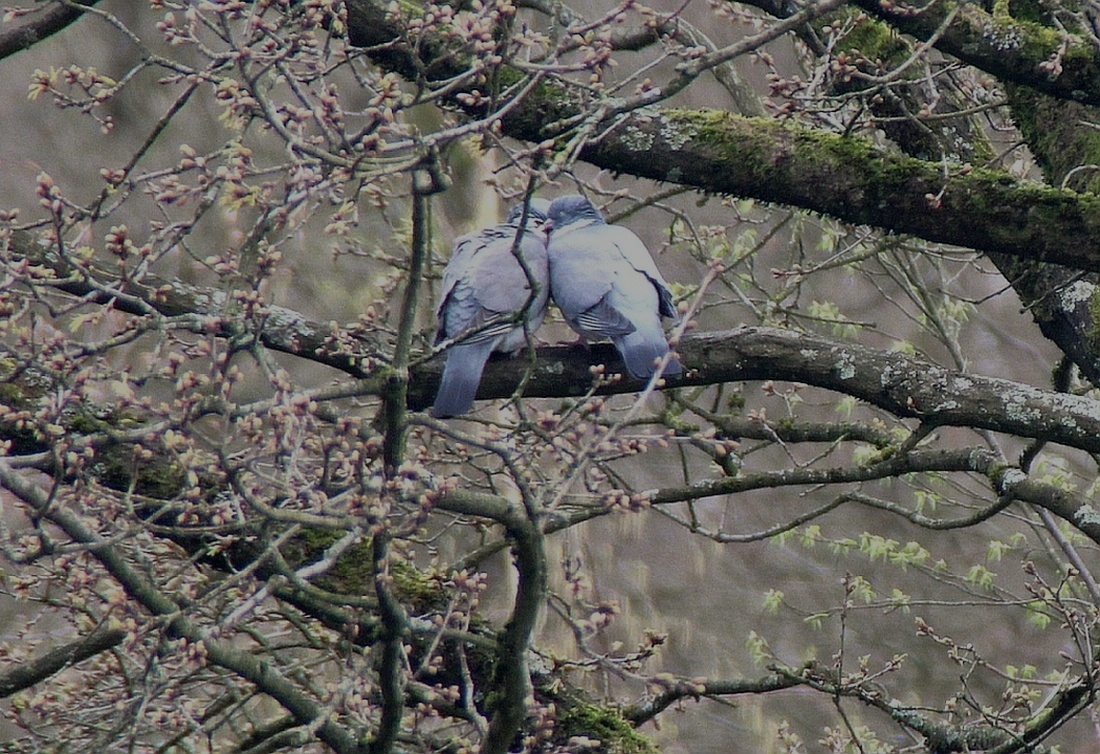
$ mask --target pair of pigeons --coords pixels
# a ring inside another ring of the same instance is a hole
[[[626,227],[606,224],[599,210],[585,196],[571,195],[548,201],[540,199],[531,200],[520,239],[523,205],[514,207],[506,223],[458,238],[443,276],[443,289],[437,313],[439,321],[436,342],[457,339],[449,349],[442,379],[431,413],[441,418],[465,414],[473,404],[485,363],[493,351],[516,353],[526,344],[526,332],[534,332],[543,322],[549,294],[560,309],[567,323],[582,336],[611,338],[632,377],[648,380],[669,350],[660,317],[676,317],[670,290],[642,241]],[[673,357],[664,368],[663,375],[679,374],[682,366]],[[525,261],[521,266],[512,247]],[[531,280],[537,284],[533,298]]]

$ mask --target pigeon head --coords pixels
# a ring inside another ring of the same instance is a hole
[[[544,199],[534,198],[530,200],[528,208],[528,223],[541,222],[546,222],[551,203]],[[513,206],[510,211],[507,220],[508,224],[513,224],[518,223],[523,214],[524,204],[521,202]]]
[[[604,220],[599,210],[587,198],[580,195],[569,195],[555,199],[551,204],[547,214],[552,227],[561,228],[581,220],[587,220],[602,224]]]

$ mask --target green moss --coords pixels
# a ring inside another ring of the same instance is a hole
[[[890,25],[866,16],[855,25],[851,32],[847,34],[840,44],[842,50],[857,51],[870,61],[880,61],[888,68],[908,57],[909,47],[901,36]],[[855,15],[855,11],[847,10],[848,14]]]
[[[322,576],[312,581],[317,587],[335,593],[356,594],[373,593],[373,564],[372,545],[370,540],[364,540],[353,546]],[[319,560],[326,550],[343,537],[346,532],[324,529],[312,529],[306,528],[283,548],[284,556],[291,564],[303,564]]]
[[[545,138],[545,127],[574,114],[577,104],[566,89],[553,83],[548,79],[542,79],[525,95],[525,106],[513,109],[505,118],[509,129],[519,137],[534,140]],[[526,77],[517,70],[505,67],[500,70],[499,82],[503,90],[520,82]],[[559,140],[556,146],[560,147],[565,145]]]
[[[956,44],[963,47],[973,45],[975,49],[1018,50],[1022,58],[1038,62],[1045,60],[1060,49],[1064,39],[1062,32],[1044,23],[1044,10],[1033,0],[995,0],[990,11],[986,12],[980,5],[971,3],[949,3],[938,6],[937,18],[949,13],[957,13],[951,30]],[[1094,60],[1095,52],[1091,45],[1079,41],[1071,43],[1064,53],[1066,59]]]
[[[1016,20],[1036,23],[1040,23],[1044,21],[1043,12],[1040,6],[1032,0],[1009,0],[1005,2],[998,3],[998,7],[1005,11],[1007,15]]]
[[[373,549],[371,540],[364,540],[352,547],[338,560],[324,577],[314,580],[317,586],[336,593],[355,594],[374,594]],[[343,536],[344,532],[324,530],[308,530],[303,533],[305,547],[299,558],[299,562],[308,562],[321,558],[328,547]]]
[[[1068,186],[1079,191],[1100,192],[1100,171],[1086,166],[1100,166],[1100,131],[1080,124],[1096,120],[1096,109],[1044,96],[1027,87],[1007,85],[1006,90],[1014,121],[1027,142],[1049,181],[1058,185],[1079,165],[1087,168],[1075,172],[1069,179]]]
[[[11,380],[18,365],[15,360],[10,358],[0,359],[0,402],[16,411],[25,410],[31,407],[33,402],[28,396],[21,382],[16,380]]]
[[[16,410],[20,410],[25,400],[25,395],[20,387],[16,384],[8,382],[0,382],[0,403]]]
[[[0,401],[14,411],[26,411],[33,410],[42,396],[52,392],[53,384],[47,375],[36,369],[22,364],[11,358],[0,359]]]
[[[950,92],[936,105],[935,114],[945,119],[920,123],[911,114],[923,111],[929,102],[920,80],[924,74],[919,66],[910,66],[901,73],[901,81],[884,93],[860,77],[834,77],[830,83],[832,95],[869,94],[864,104],[885,134],[908,155],[924,160],[940,161],[944,158],[962,163],[983,164],[995,159],[996,153],[984,131],[965,116],[950,117],[951,113],[967,106]],[[817,29],[824,35],[824,28],[848,30],[846,35],[834,43],[837,53],[847,58],[847,62],[865,74],[874,75],[896,69],[913,55],[916,49],[912,40],[901,35],[895,27],[874,18],[858,9],[845,8],[815,23]]]
[[[969,142],[969,146],[971,150],[970,159],[977,164],[990,164],[997,158],[997,152],[994,148],[992,143],[985,131],[979,128],[973,131]]]
[[[397,560],[391,564],[391,571],[395,592],[402,601],[412,606],[413,612],[425,612],[442,608],[446,604],[447,594],[440,579],[432,571],[423,571],[407,561]]]
[[[446,604],[447,594],[439,578],[432,571],[423,571],[407,561],[395,558],[391,563],[390,568],[395,596],[415,613],[428,612]],[[365,539],[349,549],[324,576],[313,581],[316,586],[330,592],[346,594],[373,594],[373,549],[370,539]],[[307,563],[319,559],[327,549],[343,536],[346,532],[323,529],[304,529],[284,550],[285,557],[292,563]]]
[[[39,390],[33,395],[29,393],[23,379],[13,378],[18,365],[13,358],[0,359],[0,404],[17,413],[27,411],[34,407]],[[9,440],[12,444],[12,451],[18,454],[35,452],[44,449],[44,444],[39,441],[33,427],[18,427],[15,422],[0,421],[0,440]]]
[[[88,434],[108,430],[114,425],[101,417],[96,415],[93,411],[85,410],[80,410],[73,412],[66,423],[67,428],[76,433],[81,434]]]
[[[1086,334],[1089,343],[1093,350],[1100,350],[1100,286],[1097,286],[1092,295],[1088,304],[1090,320],[1089,328]]]
[[[155,451],[149,459],[136,460],[134,447],[130,445],[114,444],[99,449],[90,470],[104,486],[119,491],[127,491],[132,489],[140,495],[161,500],[168,500],[177,496],[185,485],[186,476],[180,466],[172,460],[169,454]]]
[[[1020,48],[1023,58],[1038,61],[1045,60],[1061,48],[1064,38],[1060,32],[1034,21],[1006,16],[996,16],[997,22],[992,29],[986,32],[992,36],[1010,41]],[[1082,52],[1080,45],[1070,45],[1064,53],[1066,57],[1080,56]],[[1089,54],[1089,58],[1093,58],[1094,52]]]
[[[994,486],[999,486],[1001,479],[1005,472],[1015,467],[1005,464],[993,464],[986,473],[987,477]]]
[[[601,741],[602,746],[592,750],[609,754],[657,754],[658,750],[649,739],[639,733],[615,710],[607,707],[590,704],[580,703],[570,709],[559,721],[559,728],[565,731],[569,737],[580,736]]]
[[[914,168],[920,165],[919,161],[898,157],[885,160],[870,142],[861,138],[850,138],[815,130],[789,128],[783,124],[766,118],[741,118],[725,111],[674,109],[665,113],[669,124],[688,139],[715,146],[721,159],[735,165],[749,167],[755,178],[761,179],[776,175],[781,166],[772,159],[776,144],[793,143],[792,149],[803,155],[810,155],[810,164],[818,157],[822,171],[831,172],[837,166],[852,164],[871,171],[865,182],[870,185],[884,181],[891,186],[896,181],[911,179]],[[800,170],[808,163],[800,159]]]
[[[698,142],[716,147],[719,154],[727,161],[749,167],[756,178],[763,177],[771,172],[774,167],[760,159],[760,155],[769,153],[767,148],[782,134],[782,127],[774,121],[764,118],[753,118],[742,121],[752,127],[747,129],[740,128],[734,136],[732,116],[728,112],[717,110],[699,110],[671,109],[665,112],[666,132],[678,139]]]
[[[1033,0],[998,0],[994,9],[999,20],[1008,19],[1016,23],[1024,23],[1033,24],[1049,31],[1054,31],[1053,15],[1050,11],[1051,6],[1044,7],[1044,3]],[[1069,14],[1082,12],[1082,4],[1074,0],[1065,0],[1057,6],[1060,11],[1059,22],[1070,34],[1084,36],[1091,31],[1081,27]],[[1076,45],[1077,50],[1081,50],[1081,45]]]

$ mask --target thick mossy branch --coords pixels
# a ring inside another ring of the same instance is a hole
[[[1007,86],[1006,92],[1014,123],[1020,131],[1048,181],[1053,185],[1063,185],[1076,191],[1096,193],[1100,187],[1100,132],[1095,125],[1100,119],[1100,109],[1094,107],[1052,98],[1025,87]]]
[[[592,124],[594,133],[608,132],[581,151],[581,158],[601,169],[693,187],[703,192],[748,197],[813,210],[850,223],[869,225],[937,242],[1100,271],[1100,198],[1047,188],[996,171],[959,169],[946,173],[943,163],[923,161],[878,150],[866,140],[800,128],[764,119],[746,118],[715,110],[665,110],[646,108]],[[545,81],[501,121],[505,135],[534,142],[562,136],[547,126],[577,118],[597,105]],[[419,59],[401,51],[400,30],[377,11],[372,25],[356,25],[356,13],[351,13],[351,39],[359,45],[386,45],[377,60],[398,70],[434,70],[422,46]],[[441,73],[456,71],[455,60],[445,55],[439,60]],[[369,9],[373,4],[360,0],[348,8]]]
[[[845,55],[847,63],[860,73],[855,76],[840,75],[829,78],[829,95],[859,95],[861,105],[873,116],[875,125],[907,155],[923,160],[982,165],[996,164],[997,154],[981,123],[969,113],[974,103],[949,79],[940,79],[932,84],[922,66],[910,64],[915,55],[920,54],[913,39],[899,34],[886,22],[870,17],[856,6],[846,6],[839,11],[816,22],[813,27],[816,36],[805,40],[818,56],[826,57],[831,53],[821,41],[839,28],[848,30],[833,46],[832,53]],[[884,75],[900,77],[888,87],[880,84]],[[775,10],[786,14],[788,7],[784,6]]]
[[[1095,272],[1084,275],[1070,268],[992,252],[987,256],[1011,285],[1044,334],[1078,366],[1083,376],[1100,385],[1100,351],[1093,310],[1097,298]],[[1100,183],[1100,133],[1090,125],[1100,120],[1095,107],[1046,95],[1028,87],[1010,84],[1005,87],[1014,120],[1050,185],[1095,193]],[[884,89],[866,104],[879,119],[888,137],[910,156],[925,159],[935,157],[937,149],[948,162],[984,164],[993,158],[988,138],[972,118],[956,118],[925,123],[912,116],[896,118],[904,110],[914,114],[932,106],[937,114],[965,111],[970,103],[955,87],[941,85],[934,94],[918,81]],[[866,17],[856,20],[854,28],[838,45],[839,50],[848,50],[861,70],[872,75],[901,64],[915,53],[915,42],[896,33],[886,22]],[[867,84],[858,78],[836,84],[856,92]],[[1042,10],[1033,2],[1015,3],[1014,12],[1026,7],[1034,17]],[[844,12],[855,15],[856,10],[848,7]]]
[[[1100,385],[1100,344],[1094,324],[1093,307],[1097,298],[1095,272],[1085,275],[1066,267],[991,252],[987,256],[1010,283],[1043,332],[1079,367],[1083,376]],[[1005,87],[1014,120],[1050,185],[1095,193],[1100,183],[1100,133],[1090,125],[1100,120],[1095,107],[1046,95],[1028,87],[1010,84]],[[881,121],[884,131],[906,154],[922,159],[935,158],[937,149],[948,162],[984,164],[994,158],[986,135],[972,118],[953,118],[926,123],[912,116],[894,117],[934,107],[937,114],[965,111],[970,103],[955,87],[941,85],[934,95],[920,81],[883,89],[866,104]],[[902,64],[915,53],[915,42],[896,33],[887,23],[866,16],[856,20],[853,30],[837,46],[848,51],[862,71],[873,75]],[[1043,12],[1035,2],[1016,2],[1012,11],[1038,17]],[[858,91],[867,84],[859,79],[836,83],[846,91]],[[853,15],[858,11],[848,7],[844,12]]]
[[[1095,384],[1100,384],[1100,334],[1097,329],[1098,279],[1096,273],[1082,274],[1074,270],[1015,257],[989,255],[991,259],[1016,291],[1025,307],[1031,312],[1043,333],[1061,348],[1079,368],[1083,376]],[[1013,119],[1050,184],[1095,192],[1100,186],[1100,134],[1093,125],[1100,119],[1100,110],[1092,106],[1053,98],[1023,86],[1007,86],[1006,91]]]
[[[908,5],[904,3],[885,3],[880,0],[854,0],[856,4],[905,33],[927,40],[939,31],[948,17],[952,19],[934,43],[937,48],[977,68],[1007,81],[1022,84],[1057,98],[1100,105],[1100,53],[1088,40],[1066,36],[1057,30],[1032,21],[1015,19],[1003,14],[990,14],[979,3],[944,0]],[[1049,64],[1057,57],[1061,62],[1061,71],[1054,75]]]
[[[865,140],[798,128],[768,120],[743,118],[720,111],[639,112],[623,121],[615,133],[582,152],[583,158],[601,167],[661,181],[687,183],[705,192],[745,196],[820,212],[851,223],[869,225],[938,242],[1091,270],[1100,269],[1100,197],[1057,190],[1013,178],[1002,172],[953,167],[946,175],[943,163],[932,163],[878,150]]]

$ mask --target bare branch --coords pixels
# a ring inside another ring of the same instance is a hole
[[[61,671],[120,644],[126,637],[125,631],[101,626],[84,637],[62,646],[54,648],[42,656],[18,665],[0,674],[0,698],[4,698],[36,684]]]
[[[401,604],[393,595],[390,582],[392,578],[388,566],[388,534],[380,532],[373,537],[372,548],[375,593],[378,599],[380,616],[383,629],[380,666],[379,670],[382,701],[382,713],[377,732],[371,743],[370,754],[388,754],[392,752],[401,728],[405,702],[405,667],[404,636],[407,629],[407,617]]]
[[[756,679],[698,680],[682,679],[666,680],[661,683],[661,691],[645,702],[628,707],[623,710],[623,716],[637,726],[641,725],[655,717],[674,703],[687,699],[697,700],[707,697],[719,697],[752,694],[762,694],[792,688],[800,685],[798,681],[782,674],[775,673]]]
[[[76,2],[70,4],[56,3],[36,12],[33,20],[0,33],[0,60],[30,47],[63,30],[84,15]],[[95,5],[99,0],[82,0],[79,5]]]
[[[335,722],[322,718],[320,708],[300,692],[274,667],[251,654],[217,639],[185,615],[179,606],[132,566],[118,550],[92,531],[74,514],[63,508],[50,505],[51,499],[47,493],[12,470],[4,460],[0,459],[0,484],[54,523],[75,541],[87,546],[92,554],[138,603],[163,620],[169,635],[203,647],[209,661],[239,675],[283,706],[303,724],[317,724],[317,736],[339,754],[356,754],[359,750],[355,736]]]

